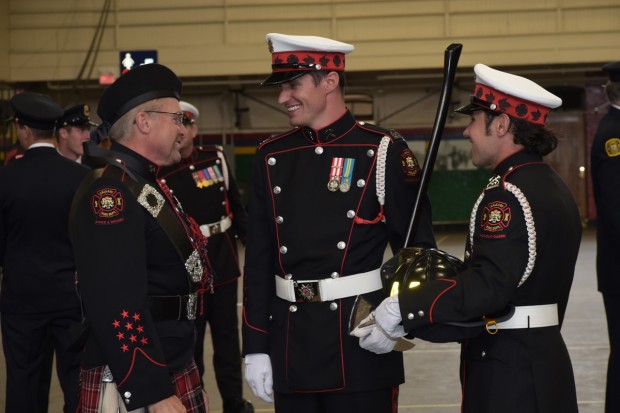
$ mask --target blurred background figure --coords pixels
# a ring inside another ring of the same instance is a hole
[[[620,60],[603,65],[603,70],[609,74],[609,80],[604,87],[610,104],[608,112],[600,121],[592,146],[591,155],[591,168],[594,196],[597,212],[597,267],[598,289],[602,293],[607,320],[610,349],[607,376],[605,413],[620,412],[620,278],[617,273],[620,266],[620,201],[620,184],[618,180],[620,173]]]
[[[76,412],[78,396],[79,354],[69,350],[71,331],[81,320],[80,305],[74,287],[75,263],[68,232],[68,218],[73,195],[88,169],[59,155],[54,145],[54,130],[58,120],[63,114],[62,108],[47,95],[26,92],[12,97],[13,118],[19,142],[25,151],[24,155],[0,170],[0,264],[3,270],[0,304],[2,339],[7,371],[5,412],[30,412],[47,411],[51,357],[48,346],[53,345],[57,360],[57,373],[64,396],[64,413]]]
[[[83,143],[90,140],[90,130],[91,126],[98,126],[90,120],[90,107],[85,104],[79,104],[65,110],[63,117],[60,119],[56,136],[58,140],[58,150],[60,154],[69,159],[81,163],[84,154]]]

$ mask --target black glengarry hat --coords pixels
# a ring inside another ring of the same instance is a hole
[[[180,100],[182,87],[182,82],[171,69],[159,64],[154,63],[139,66],[125,73],[104,91],[99,101],[97,112],[102,120],[111,126],[130,110],[141,104],[154,99],[170,97]]]
[[[57,122],[62,116],[64,111],[50,96],[43,94],[31,92],[23,92],[12,97],[11,102],[11,106],[14,112],[13,117],[9,119],[32,128],[42,130],[53,130],[57,124]]]

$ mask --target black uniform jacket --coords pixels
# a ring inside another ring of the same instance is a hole
[[[352,275],[377,269],[381,266],[387,243],[396,251],[403,245],[421,172],[415,158],[400,135],[371,125],[356,122],[347,111],[339,120],[323,129],[297,128],[263,142],[258,148],[254,164],[245,267],[243,328],[244,338],[244,354],[265,353],[270,354],[274,376],[274,388],[276,392],[360,391],[394,386],[403,382],[402,353],[377,355],[359,348],[358,339],[348,335],[348,323],[355,296],[326,302],[289,302],[276,296],[274,276],[285,277],[289,275],[294,280],[313,280]],[[426,201],[413,244],[430,247],[435,245],[428,202]],[[376,175],[380,142],[384,136],[387,147],[385,166],[385,204],[382,209],[378,200]],[[337,164],[342,164],[345,171],[340,180],[346,182],[350,178],[350,189],[336,185],[327,189]],[[381,290],[368,294],[370,302],[381,302]]]
[[[465,412],[577,412],[572,366],[560,330],[570,292],[582,231],[579,213],[572,194],[556,172],[537,155],[519,151],[498,165],[487,187],[474,206],[465,256],[466,270],[454,279],[437,280],[400,292],[399,299],[405,330],[416,334],[416,329],[430,325],[437,326],[441,323],[476,319],[502,311],[507,305],[524,306],[558,303],[560,326],[526,329],[501,329],[493,336],[482,328],[469,331],[474,337],[462,342],[461,373],[464,395],[463,404]],[[526,403],[534,403],[538,410],[534,410]]]
[[[154,320],[148,301],[149,296],[182,296],[194,292],[198,286],[189,278],[182,258],[159,222],[138,201],[128,187],[131,176],[120,168],[111,164],[105,167],[101,176],[89,185],[82,194],[78,193],[74,203],[75,219],[71,232],[76,253],[77,274],[89,332],[83,355],[86,368],[108,364],[121,395],[130,411],[174,395],[171,375],[187,367],[194,354],[194,322],[186,320]],[[164,208],[170,205],[155,180],[157,167],[138,154],[119,144],[113,144],[114,157],[122,160],[127,170],[135,177],[145,181],[165,199]]]
[[[591,155],[591,163],[593,190],[597,211],[597,262],[598,290],[605,294],[620,295],[620,183],[620,111],[618,107],[611,106],[599,124],[592,146]]]
[[[88,168],[64,158],[55,148],[50,146],[30,148],[23,156],[0,169],[0,265],[3,269],[0,311],[7,314],[45,313],[80,307],[74,285],[75,263],[67,228],[70,207],[74,192],[83,178],[88,172]]]
[[[159,176],[164,180],[181,203],[185,212],[196,220],[199,225],[216,223],[228,217],[232,220],[232,226],[229,230],[211,235],[208,239],[208,254],[213,272],[213,278],[214,287],[231,282],[238,278],[241,273],[239,268],[236,236],[245,241],[247,221],[247,213],[242,201],[236,182],[229,169],[222,147],[218,146],[196,147],[191,156],[183,160],[178,164],[164,168],[160,171]]]

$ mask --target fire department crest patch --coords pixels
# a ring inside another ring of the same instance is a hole
[[[620,155],[620,138],[610,138],[612,139],[608,139],[605,143],[605,149],[607,156],[612,157],[614,157]]]
[[[482,211],[481,224],[482,229],[488,232],[501,232],[509,226],[511,218],[511,211],[509,206],[505,202],[497,201],[492,201],[487,204]]]
[[[117,188],[106,187],[97,190],[93,196],[92,201],[92,208],[96,218],[95,224],[106,225],[118,223],[124,221],[124,219],[121,215],[124,208],[124,198],[122,194]]]
[[[402,150],[400,157],[402,170],[404,174],[407,178],[417,178],[421,171],[416,159],[414,155],[409,148]]]

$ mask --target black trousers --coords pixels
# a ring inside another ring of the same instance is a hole
[[[274,401],[276,413],[397,413],[398,409],[398,401],[399,387],[351,393],[334,392],[316,393],[300,393],[290,394],[276,393]]]
[[[608,365],[606,390],[605,413],[615,413],[620,412],[620,295],[603,294],[603,297],[607,320],[610,350]]]
[[[242,380],[240,343],[238,317],[237,312],[238,282],[236,278],[233,282],[217,286],[213,294],[205,294],[204,311],[203,316],[199,316],[196,321],[197,338],[195,354],[196,363],[202,380],[205,371],[204,360],[204,343],[207,321],[211,332],[213,351],[213,364],[217,386],[226,410],[226,406],[235,406],[242,402]]]
[[[68,349],[71,343],[71,336],[70,332],[80,321],[81,316],[79,308],[43,314],[1,314],[1,323],[3,350],[6,362],[6,398],[5,413],[27,413],[40,411],[43,404],[40,388],[45,379],[41,376],[49,373],[45,366],[49,361],[48,349],[50,336],[53,342],[56,359],[56,369],[58,377],[64,396],[64,405],[63,412],[68,413],[74,413],[77,407],[79,394],[79,354]]]

